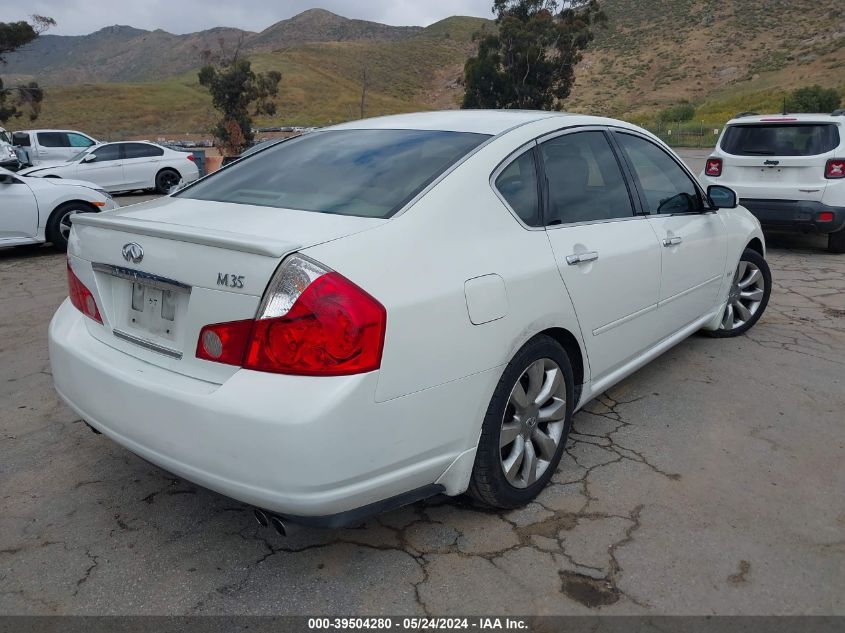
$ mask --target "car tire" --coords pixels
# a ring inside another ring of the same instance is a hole
[[[753,327],[763,315],[768,304],[772,286],[772,279],[770,269],[764,257],[752,249],[746,249],[742,255],[732,282],[727,303],[718,330],[702,331],[707,336],[714,338],[728,338],[742,335]]]
[[[571,428],[574,405],[574,379],[569,357],[561,345],[548,336],[540,335],[527,342],[506,367],[489,404],[483,423],[468,492],[471,496],[487,505],[499,508],[515,508],[525,505],[535,498],[547,484],[558,467]]]
[[[828,239],[828,252],[840,254],[845,253],[845,228],[829,234]]]
[[[49,219],[46,228],[46,239],[50,242],[59,250],[66,251],[68,244],[68,237],[70,230],[70,216],[79,213],[90,213],[95,211],[88,205],[81,202],[69,202],[58,207],[54,210]]]
[[[173,188],[180,182],[182,178],[180,173],[173,169],[163,169],[157,173],[155,180],[155,188],[156,192],[162,195],[166,195],[170,193]]]

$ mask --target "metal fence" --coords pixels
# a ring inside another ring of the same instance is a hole
[[[649,125],[643,126],[671,147],[680,147],[709,149],[714,147],[722,130],[720,126],[709,125],[702,122],[677,122],[673,123],[659,123],[655,125]]]

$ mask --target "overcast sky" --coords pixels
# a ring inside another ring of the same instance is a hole
[[[237,27],[246,30],[259,31],[280,20],[288,18],[310,8],[323,8],[346,17],[363,19],[395,25],[427,25],[451,15],[468,15],[492,17],[491,8],[494,0],[283,0],[274,2],[265,0],[0,0],[0,22],[28,19],[30,14],[40,14],[54,18],[58,25],[49,32],[53,34],[66,35],[86,34],[114,24],[128,25],[151,30],[158,28],[174,33],[187,33],[219,26]]]

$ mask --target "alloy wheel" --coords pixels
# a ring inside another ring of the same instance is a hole
[[[765,294],[765,279],[760,269],[753,263],[742,259],[739,264],[730,289],[727,303],[720,327],[720,329],[729,331],[743,327],[759,310]]]
[[[77,210],[71,210],[64,214],[61,218],[59,225],[59,231],[63,239],[66,241],[69,239],[69,235],[72,227],[72,222],[71,217],[80,212]]]
[[[501,465],[508,483],[517,488],[525,488],[533,484],[543,475],[556,455],[565,428],[566,408],[566,386],[562,369],[556,362],[547,357],[531,363],[516,382],[512,390],[506,407],[500,432],[500,449]]]

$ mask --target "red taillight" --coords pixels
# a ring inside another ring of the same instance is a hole
[[[244,364],[244,368],[280,373],[307,375],[344,375],[369,372],[379,368],[381,359],[386,321],[386,312],[379,302],[338,273],[331,272],[317,279],[305,290],[285,316],[256,321]]]
[[[242,321],[209,325],[202,329],[197,346],[197,357],[206,360],[241,366],[250,370],[297,375],[324,376],[349,375],[373,371],[380,367],[386,327],[386,311],[378,301],[337,272],[322,272],[314,262],[295,256],[302,268],[296,269],[296,264],[281,269],[282,275],[271,283],[270,296],[266,297],[264,312],[271,315],[254,321]]]
[[[707,160],[705,171],[705,175],[712,177],[720,177],[722,173],[723,161],[719,158],[711,158]]]
[[[840,179],[845,178],[845,159],[831,159],[827,161],[825,169],[825,178],[830,179]]]
[[[192,162],[195,162],[195,158],[193,154],[187,154],[187,159]]]
[[[196,355],[200,359],[232,365],[242,365],[245,350],[250,338],[254,322],[252,319],[206,326],[201,330],[197,346]]]
[[[818,218],[818,222],[832,222],[834,219],[834,213],[829,211],[819,213]]]
[[[75,274],[71,266],[70,261],[67,261],[67,271],[69,294],[72,304],[85,315],[101,324],[103,323],[101,316],[92,293],[79,279]]]

